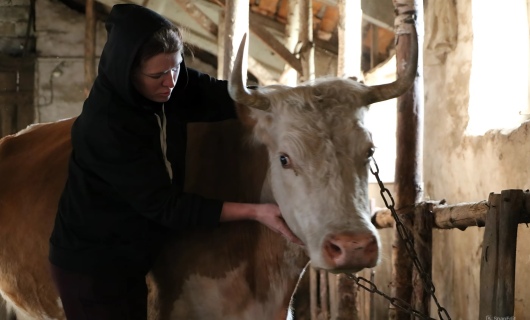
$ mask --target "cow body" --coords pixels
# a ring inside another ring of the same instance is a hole
[[[301,247],[286,242],[283,238],[255,221],[225,223],[214,229],[197,230],[178,234],[169,242],[148,278],[150,297],[150,319],[285,319],[290,298],[300,274],[308,259]],[[66,180],[68,157],[71,151],[69,135],[74,118],[62,121],[34,126],[16,135],[4,138],[0,144],[0,175],[3,179],[0,188],[0,292],[13,307],[19,319],[63,319],[60,302],[50,277],[47,258],[48,244],[60,194]],[[255,202],[266,199],[268,192],[262,188],[266,175],[267,159],[264,150],[248,143],[239,124],[235,121],[213,124],[195,124],[190,132],[189,173],[203,173],[190,180],[188,190],[204,193],[209,196],[222,196],[229,200]],[[250,166],[228,165],[240,161],[254,164]],[[219,147],[235,151],[232,153],[217,153]],[[213,162],[194,161],[197,155]],[[216,153],[209,155],[204,152]]]

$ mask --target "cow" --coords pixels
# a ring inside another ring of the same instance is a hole
[[[278,203],[288,225],[303,242],[304,247],[289,242],[263,225],[250,221],[224,223],[213,229],[199,228],[175,234],[167,244],[147,277],[149,292],[149,319],[286,319],[292,294],[302,271],[310,260],[313,267],[336,272],[353,272],[378,264],[380,243],[377,231],[371,223],[368,196],[368,181],[369,163],[374,147],[370,134],[363,124],[364,114],[370,104],[399,96],[408,89],[416,77],[417,59],[417,41],[413,35],[409,62],[404,76],[391,83],[370,87],[350,79],[324,78],[294,87],[275,85],[250,90],[244,85],[242,68],[245,49],[245,39],[239,49],[228,89],[238,106],[239,120],[205,124],[201,123],[190,125],[187,159],[187,191],[230,201]],[[68,157],[71,151],[70,134],[73,119],[33,125],[0,141],[0,294],[14,310],[18,319],[64,319],[60,301],[51,280],[47,258],[49,236],[51,232],[60,194],[66,181]]]

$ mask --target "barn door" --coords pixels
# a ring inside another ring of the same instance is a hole
[[[35,60],[34,56],[20,57],[12,57],[5,54],[0,54],[0,137],[14,133],[24,128],[33,122],[34,118],[34,74]]]

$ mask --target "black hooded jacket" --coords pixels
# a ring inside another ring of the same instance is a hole
[[[133,87],[130,80],[130,73],[136,51],[161,27],[171,23],[151,10],[136,5],[122,4],[113,7],[106,23],[108,37],[101,56],[97,77],[71,132],[73,149],[69,164],[68,179],[61,197],[50,243],[50,262],[66,270],[95,274],[114,272],[140,274],[148,271],[164,238],[168,233],[195,226],[218,225],[223,202],[183,192],[186,142],[186,123],[197,121],[219,121],[236,117],[233,103],[228,94],[226,81],[217,80],[186,67],[182,61],[178,79],[170,99],[164,105],[144,99]],[[171,168],[167,168],[163,148],[163,119],[167,119],[166,134],[166,156]]]

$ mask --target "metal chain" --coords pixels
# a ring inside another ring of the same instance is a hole
[[[414,246],[412,238],[409,233],[409,231],[402,222],[396,212],[395,206],[395,202],[390,192],[384,185],[379,176],[379,169],[374,157],[371,158],[370,171],[375,177],[380,188],[380,193],[386,206],[391,212],[392,215],[395,220],[398,233],[401,239],[405,244],[406,249],[422,279],[425,289],[432,297],[438,308],[439,319],[451,319],[446,309],[441,306],[435,294],[435,287],[429,274],[424,269],[414,249]],[[350,273],[348,277],[352,279],[360,286],[370,292],[379,294],[389,301],[394,306],[410,314],[423,319],[434,319],[422,314],[418,311],[412,308],[412,306],[403,300],[397,298],[393,298],[378,290],[374,283],[362,277],[358,277]],[[367,283],[371,286],[368,287],[360,283],[362,281]],[[390,203],[385,196],[386,194],[390,200]],[[375,169],[371,168],[373,162]]]
[[[358,277],[353,274],[347,274],[348,278],[356,282],[356,284],[360,287],[371,293],[375,293],[383,297],[390,302],[390,304],[406,312],[411,315],[413,315],[422,319],[437,320],[435,319],[423,314],[417,310],[413,308],[410,304],[403,300],[395,297],[390,296],[378,289],[376,285],[371,281],[363,277]],[[368,284],[366,285],[362,283]]]

